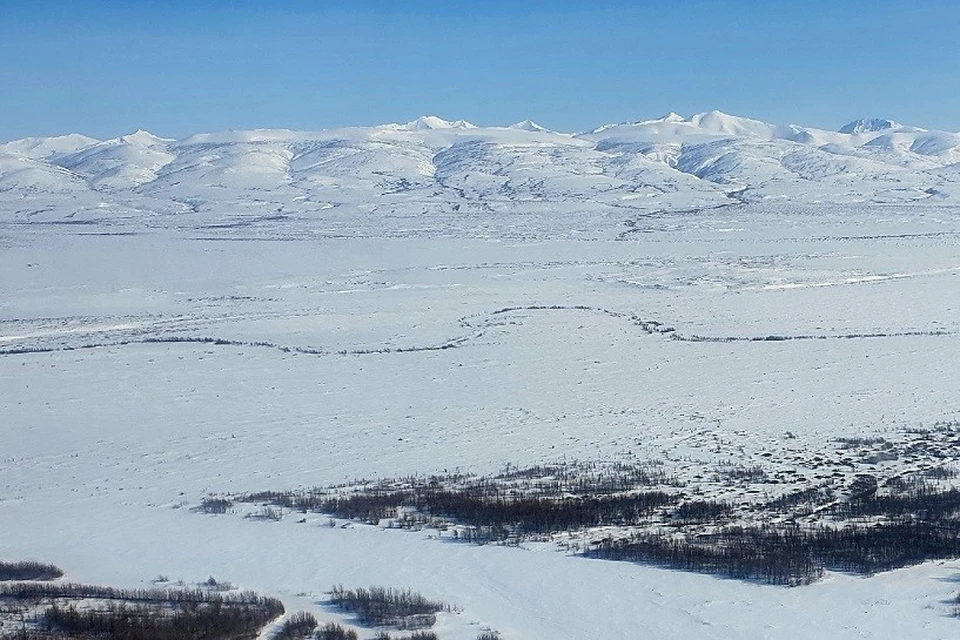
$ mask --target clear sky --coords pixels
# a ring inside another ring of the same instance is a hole
[[[410,120],[426,113],[493,126],[530,118],[554,129],[573,132],[605,123],[652,118],[673,110],[684,115],[715,109],[777,123],[793,122],[832,129],[860,116],[883,117],[930,128],[960,131],[960,3],[955,0],[854,0],[552,1],[295,2],[276,0],[106,1],[0,0],[0,139],[79,132],[103,139],[143,128],[170,137],[235,128],[278,127],[312,129]]]

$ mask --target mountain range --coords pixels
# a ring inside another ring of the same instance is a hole
[[[755,202],[849,203],[960,203],[960,134],[902,125],[889,119],[860,119],[833,131],[795,125],[776,125],[714,111],[685,117],[672,113],[654,120],[605,125],[580,133],[557,133],[528,120],[506,127],[478,127],[466,121],[425,116],[408,123],[307,132],[265,129],[198,134],[176,141],[141,131],[105,141],[79,135],[24,139],[0,144],[0,221],[100,221],[174,217],[179,222],[249,219],[322,218],[330,214],[414,217],[424,213],[463,215],[546,213],[557,210],[594,215],[679,211]]]

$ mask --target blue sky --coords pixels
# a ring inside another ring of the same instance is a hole
[[[559,131],[583,130],[600,124],[656,117],[672,110],[685,115],[715,109],[778,123],[796,122],[833,129],[859,116],[888,117],[919,126],[960,131],[960,4],[953,0],[780,2],[776,0],[533,2],[294,2],[274,1],[111,2],[0,1],[0,140],[75,132],[106,138],[142,128],[170,137],[234,128],[275,127],[310,129],[411,120],[422,113],[486,124],[508,124],[528,117]]]

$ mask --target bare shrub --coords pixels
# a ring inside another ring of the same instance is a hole
[[[300,611],[296,613],[282,623],[276,632],[273,636],[273,640],[297,640],[308,638],[318,626],[318,622],[312,614]]]
[[[423,596],[408,589],[404,590],[380,587],[360,588],[349,590],[337,584],[331,591],[331,600],[333,604],[346,611],[356,614],[362,624],[374,626],[390,626],[402,629],[419,629],[432,627],[436,620],[435,613],[450,609],[446,604],[429,600]]]
[[[198,590],[128,590],[73,584],[23,582],[0,586],[0,599],[10,602],[28,602],[38,608],[29,629],[23,628],[17,637],[26,638],[116,639],[131,640],[236,640],[256,637],[267,623],[283,613],[283,606],[278,599],[261,597],[253,593],[223,594]]]
[[[196,509],[198,512],[209,514],[217,514],[217,515],[226,513],[234,504],[232,500],[225,498],[205,498]]]
[[[352,629],[347,629],[336,623],[329,623],[318,630],[315,636],[316,640],[358,640],[358,635],[356,631]]]

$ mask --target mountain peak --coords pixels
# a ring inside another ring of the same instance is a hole
[[[900,124],[892,120],[879,118],[860,118],[845,125],[839,129],[839,133],[852,134],[856,134],[870,132],[878,132],[898,128],[900,128]]]
[[[80,134],[69,134],[60,136],[44,137],[33,137],[16,140],[0,144],[0,151],[19,153],[32,158],[49,158],[57,155],[71,153],[98,144],[100,140]]]
[[[520,130],[534,132],[549,132],[550,130],[528,119],[522,121],[509,126],[510,129]]]
[[[431,130],[438,129],[472,129],[477,128],[475,125],[465,120],[449,121],[443,119],[437,116],[428,115],[426,116],[421,116],[414,120],[403,125],[405,129],[413,131]]]
[[[122,136],[117,140],[123,143],[149,146],[157,143],[170,142],[171,140],[162,138],[142,129],[138,129],[135,133]]]
[[[687,121],[705,131],[713,134],[767,138],[772,136],[775,127],[771,125],[758,120],[732,115],[716,110],[694,115]]]
[[[657,119],[658,121],[666,123],[677,123],[684,122],[686,118],[672,111]]]

